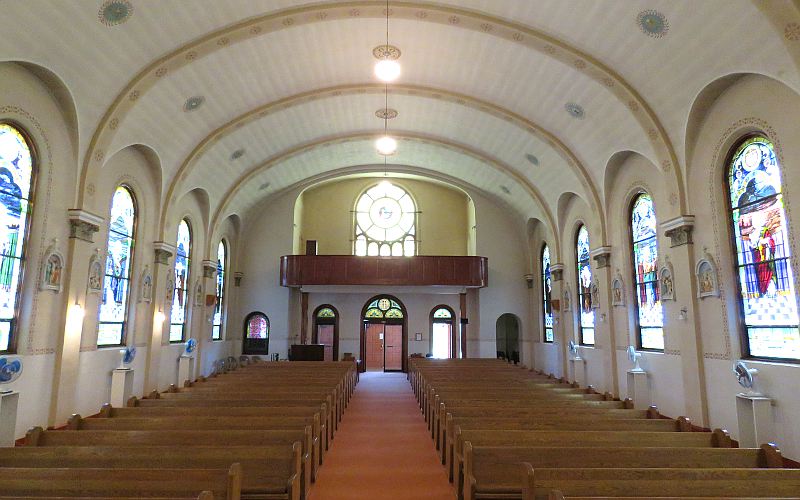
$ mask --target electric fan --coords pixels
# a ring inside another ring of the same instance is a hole
[[[185,354],[188,355],[192,354],[197,348],[197,340],[193,338],[189,338],[191,339],[188,339],[185,345]]]
[[[23,365],[21,358],[7,357],[0,357],[0,393],[8,393],[13,392],[4,385],[9,384],[15,381],[21,376]]]
[[[120,350],[120,364],[117,369],[129,370],[130,368],[128,365],[132,363],[135,358],[136,354],[136,348],[132,346]]]
[[[572,355],[574,360],[575,359],[580,359],[579,350],[578,351],[579,347],[574,341],[575,340],[570,340],[568,343],[568,348],[570,355]]]
[[[754,388],[756,380],[755,380],[758,370],[754,368],[748,368],[744,362],[740,360],[734,365],[733,372],[735,375],[740,386],[747,389],[747,395],[757,395],[759,394]]]
[[[628,358],[634,365],[632,371],[640,372],[645,370],[640,367],[639,360],[641,357],[641,353],[638,353],[633,345],[630,345],[627,350],[627,354]]]

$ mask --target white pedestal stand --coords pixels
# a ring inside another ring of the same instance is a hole
[[[193,382],[194,364],[194,357],[191,356],[181,355],[178,361],[178,374],[177,387],[183,387],[184,382],[188,380]]]
[[[627,397],[633,400],[635,409],[648,409],[651,404],[650,392],[648,383],[647,372],[640,369],[632,369],[627,371]]]
[[[586,360],[580,357],[576,357],[569,360],[571,376],[573,381],[578,383],[581,388],[587,388]]]
[[[771,406],[773,399],[760,395],[740,393],[736,397],[736,403],[739,432],[739,445],[743,448],[755,448],[765,443],[773,441],[775,437]]]
[[[0,393],[0,447],[13,447],[15,443],[15,431],[17,420],[17,413],[19,398],[19,392],[13,391]]]
[[[112,371],[111,393],[110,402],[112,406],[117,408],[125,406],[133,391],[134,370],[129,368],[117,368]]]

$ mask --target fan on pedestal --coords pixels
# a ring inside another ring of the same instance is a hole
[[[136,354],[136,347],[130,346],[120,350],[120,364],[117,369],[129,370],[130,368],[129,366],[135,358]]]
[[[756,375],[758,374],[758,370],[754,368],[748,368],[744,362],[740,360],[734,366],[733,371],[740,386],[741,386],[747,390],[746,394],[750,396],[758,396],[762,394],[755,389],[756,381]]]
[[[628,358],[634,365],[631,371],[640,372],[645,371],[640,367],[639,360],[642,354],[637,352],[634,346],[630,345],[627,350],[627,354]]]
[[[575,343],[573,339],[568,342],[568,349],[570,354],[573,358],[575,360],[580,360],[581,358],[579,352],[579,348],[578,344]]]
[[[7,357],[0,357],[0,394],[13,392],[12,390],[4,386],[13,382],[21,376],[23,364],[21,358]]]
[[[197,344],[198,346],[197,340],[193,338],[191,338],[186,341],[184,352],[184,355],[191,355],[197,348]]]

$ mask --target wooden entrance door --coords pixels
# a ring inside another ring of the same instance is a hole
[[[385,324],[384,329],[385,360],[384,363],[385,371],[402,371],[403,367],[403,326],[394,324]]]
[[[334,333],[335,325],[321,324],[317,326],[317,343],[324,344],[324,361],[334,361]]]
[[[365,323],[366,345],[366,371],[384,371],[384,325],[379,323]]]

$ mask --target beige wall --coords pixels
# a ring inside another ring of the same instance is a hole
[[[294,221],[300,232],[300,251],[304,252],[306,240],[318,240],[318,254],[337,255],[352,254],[353,224],[352,212],[357,199],[363,191],[382,180],[374,178],[360,178],[331,182],[307,190],[298,198],[300,218]],[[389,179],[394,183],[406,189],[416,202],[418,211],[417,230],[419,242],[418,253],[422,255],[469,255],[468,248],[470,211],[474,213],[474,207],[463,192],[434,183],[408,179]]]

